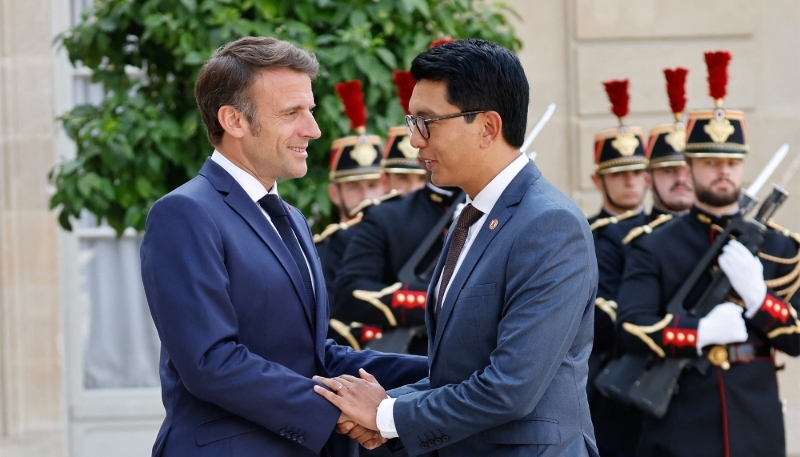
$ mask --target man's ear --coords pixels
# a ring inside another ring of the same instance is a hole
[[[594,184],[599,191],[603,192],[604,190],[603,186],[602,179],[598,174],[594,173],[589,176]]]
[[[339,187],[334,183],[329,183],[328,187],[328,191],[329,197],[332,203],[338,208],[340,201],[340,196]]]
[[[480,143],[481,147],[485,148],[489,147],[497,141],[502,138],[502,130],[503,124],[500,115],[495,111],[488,111],[482,113],[483,125],[483,130]],[[478,115],[480,120],[482,115]]]
[[[235,138],[240,138],[244,137],[246,129],[249,129],[249,124],[243,114],[231,105],[222,105],[218,111],[218,121],[225,132]]]

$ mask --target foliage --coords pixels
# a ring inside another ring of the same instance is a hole
[[[516,51],[521,46],[505,16],[517,14],[506,5],[478,0],[300,0],[98,0],[84,13],[82,22],[57,37],[55,42],[65,48],[73,65],[91,69],[93,82],[102,83],[106,98],[98,105],[80,105],[60,118],[67,134],[77,145],[76,157],[57,164],[49,174],[57,189],[50,206],[60,208],[60,224],[69,231],[72,217],[78,217],[83,208],[103,218],[120,233],[128,226],[142,231],[148,210],[157,199],[193,177],[211,151],[193,97],[193,85],[200,67],[216,48],[239,37],[253,35],[274,36],[315,52],[320,63],[320,76],[314,85],[317,120],[324,135],[309,146],[309,171],[305,178],[280,183],[282,196],[302,209],[317,229],[330,219],[331,205],[327,196],[328,146],[333,139],[348,134],[348,123],[332,87],[337,82],[357,78],[363,81],[368,112],[368,131],[383,135],[390,126],[401,124],[403,115],[391,79],[391,70],[408,68],[413,57],[427,48],[432,39],[448,36],[456,38],[479,37],[498,42]]]

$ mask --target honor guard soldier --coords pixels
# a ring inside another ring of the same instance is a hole
[[[595,135],[595,173],[592,177],[595,184],[603,194],[604,204],[603,211],[589,222],[594,236],[598,267],[598,290],[596,299],[594,344],[590,358],[589,380],[587,387],[598,449],[602,457],[630,455],[635,447],[641,416],[637,410],[619,404],[602,396],[593,389],[592,381],[606,362],[610,359],[616,357],[615,348],[616,295],[622,273],[619,269],[622,254],[621,240],[629,230],[648,221],[642,204],[647,185],[648,150],[646,150],[641,128],[625,125],[624,118],[628,113],[628,80],[603,82],[612,105],[612,112],[618,117],[619,127],[601,131]]]
[[[362,215],[358,210],[353,216],[349,215],[364,201],[384,200],[396,197],[399,193],[384,194],[385,188],[382,179],[380,160],[383,145],[379,136],[366,134],[366,109],[363,102],[363,94],[360,81],[355,80],[335,84],[335,90],[343,103],[345,113],[350,120],[350,127],[357,134],[332,141],[330,153],[330,167],[328,192],[332,202],[338,209],[339,223],[328,225],[320,235],[315,235],[314,240],[322,265],[329,297],[333,297],[333,285],[339,270],[346,246],[353,232],[351,228],[360,222]],[[336,319],[331,319],[329,327],[329,337],[341,344],[350,345],[359,350],[361,343],[368,341],[380,335],[380,329],[373,327],[364,328],[359,323],[347,324]]]
[[[418,159],[419,150],[411,145],[407,125],[391,127],[388,131],[387,140],[381,163],[386,181],[386,188],[396,190],[405,195],[425,186],[426,178],[426,170],[420,167]],[[393,71],[393,80],[398,92],[399,104],[403,107],[405,114],[409,114],[408,105],[415,82],[409,71]]]
[[[798,238],[787,231],[765,230],[760,248],[755,243],[749,250],[747,236],[729,240],[726,234],[716,246],[724,244],[717,258],[711,246],[727,227],[759,227],[742,219],[739,202],[744,160],[748,152],[742,111],[722,109],[730,53],[724,52],[705,53],[710,91],[717,108],[689,113],[685,153],[694,183],[696,202],[690,211],[633,243],[618,297],[619,340],[626,352],[648,355],[660,361],[647,370],[677,366],[677,390],[667,389],[668,408],[645,415],[636,456],[700,456],[785,456],[784,424],[775,371],[774,353],[777,349],[795,357],[800,353],[800,329],[796,309],[800,303],[798,269]],[[727,281],[722,289],[708,289],[714,276],[721,273]],[[726,297],[714,304],[704,297],[709,290]],[[697,265],[697,279],[688,280]],[[710,260],[701,262],[705,254]]]
[[[591,227],[593,231],[599,228],[642,213],[644,196],[648,185],[648,176],[645,170],[647,163],[642,130],[638,127],[624,125],[623,119],[629,112],[628,79],[608,81],[603,83],[612,106],[612,113],[619,119],[620,127],[599,131],[595,136],[594,158],[595,162],[595,173],[590,176],[593,182],[602,195],[603,206],[598,214],[588,218]]]
[[[347,247],[332,295],[331,315],[346,321],[353,321],[380,328],[383,338],[370,342],[371,348],[388,352],[405,352],[422,355],[427,355],[427,334],[424,326],[428,287],[435,263],[443,247],[444,231],[450,224],[458,204],[464,201],[464,193],[458,189],[441,189],[429,182],[429,173],[425,172],[425,186],[403,197],[377,205],[365,214]],[[413,89],[413,79],[409,75],[396,73],[395,77],[401,105],[408,114],[408,100]],[[411,125],[406,125],[402,134],[391,135],[387,145],[396,146],[404,159],[417,156],[412,150],[401,151],[402,145],[410,136]],[[386,167],[398,170],[401,163],[410,166],[410,161],[399,162],[392,159],[401,158],[389,150],[385,160]],[[432,42],[431,47],[455,41],[449,37]]]

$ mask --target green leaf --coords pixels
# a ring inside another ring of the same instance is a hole
[[[135,181],[135,186],[138,193],[142,198],[147,198],[151,196],[152,186],[150,182],[143,176],[138,176]]]
[[[384,48],[377,48],[375,51],[383,62],[391,69],[397,69],[398,66],[396,57],[388,49]]]

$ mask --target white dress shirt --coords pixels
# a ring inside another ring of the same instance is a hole
[[[270,217],[266,211],[257,202],[269,193],[278,196],[277,186],[277,180],[271,189],[267,190],[262,183],[249,173],[237,166],[221,153],[215,149],[210,159],[221,166],[226,172],[230,174],[239,185],[244,189],[247,194],[256,204],[269,223],[273,230],[280,235],[272,222]],[[311,278],[312,288],[316,294],[313,272],[304,251],[303,254]]]
[[[453,273],[452,278],[456,277],[459,269],[477,234],[485,223],[489,214],[497,201],[510,183],[527,164],[530,160],[525,154],[521,154],[496,176],[473,199],[467,198],[466,203],[471,204],[483,213],[480,219],[469,228],[467,238],[458,258]],[[393,407],[396,399],[388,398],[380,403],[377,411],[376,422],[382,436],[387,439],[398,437],[393,415]],[[434,296],[438,296],[438,292],[441,284],[441,274],[434,290]],[[452,279],[446,288],[442,302],[444,302],[452,283]],[[435,306],[442,306],[438,302]]]

